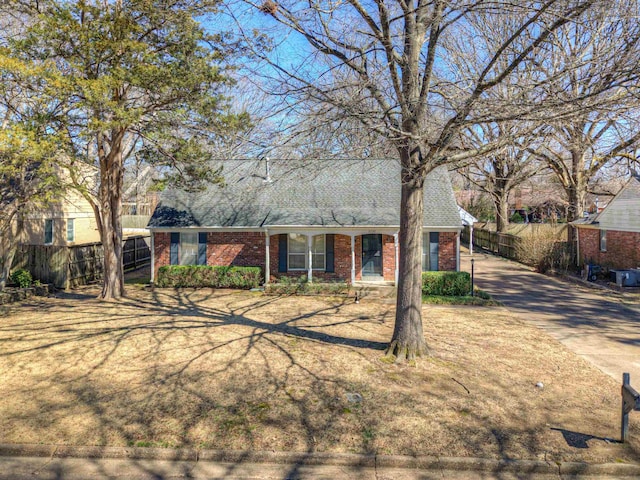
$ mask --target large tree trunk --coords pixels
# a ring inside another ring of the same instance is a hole
[[[9,224],[2,237],[2,243],[0,246],[0,250],[3,256],[0,260],[0,293],[4,290],[8,281],[11,271],[12,264],[15,257],[24,227],[24,221],[21,214],[18,214],[18,220],[16,226],[16,231],[12,233],[11,220],[9,220]]]
[[[497,193],[494,197],[494,203],[496,211],[496,218],[497,232],[501,233],[505,233],[509,225],[509,218],[508,211],[509,213],[508,199],[507,195]]]
[[[103,266],[104,270],[103,288],[99,298],[105,300],[118,299],[125,296],[122,250],[122,239],[123,239],[121,218],[122,208],[123,162],[122,151],[122,143],[118,134],[113,134],[110,153],[101,159],[100,207],[101,227],[100,231],[104,254]]]
[[[2,265],[0,273],[0,292],[2,292],[5,288],[9,278],[12,264],[17,250],[17,242],[15,242],[7,248],[9,249],[3,252]]]
[[[423,190],[424,180],[411,166],[409,149],[402,149],[401,153],[402,161],[402,185],[399,242],[399,268],[395,326],[392,338],[386,354],[396,356],[396,362],[411,360],[428,353],[427,345],[424,338],[422,320],[422,293],[421,282],[422,278],[421,265],[423,216],[424,211]]]

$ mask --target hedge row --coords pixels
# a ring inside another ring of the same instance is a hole
[[[163,266],[159,268],[157,279],[155,283],[157,287],[194,287],[231,288],[246,289],[257,288],[262,282],[261,267],[248,267],[189,265],[184,266],[174,265],[170,266]]]
[[[349,293],[349,285],[345,282],[317,283],[300,282],[298,283],[270,283],[265,286],[265,293],[272,295],[343,295]]]
[[[464,296],[470,294],[471,290],[471,278],[469,272],[435,271],[433,272],[423,272],[422,277],[422,292],[426,295],[453,296]]]

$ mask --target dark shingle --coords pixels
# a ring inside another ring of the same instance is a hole
[[[270,182],[265,181],[265,161],[239,160],[223,162],[224,187],[213,185],[203,192],[191,193],[173,189],[163,192],[160,202],[149,223],[150,228],[165,228],[195,226],[210,227],[251,227],[312,225],[337,226],[399,226],[400,194],[400,165],[394,160],[321,161],[307,164],[297,161],[270,160]],[[460,227],[461,223],[447,170],[441,167],[429,174],[425,183],[425,226],[440,227]]]

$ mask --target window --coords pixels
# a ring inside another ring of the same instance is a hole
[[[74,242],[75,240],[75,230],[74,219],[67,219],[67,242]]]
[[[607,251],[607,235],[606,237],[607,231],[605,230],[600,230],[600,251],[605,252]]]
[[[180,232],[179,259],[179,265],[197,265],[198,255],[198,232]]]
[[[325,253],[326,249],[325,240],[325,235],[317,235],[312,238],[312,269],[317,270],[325,270],[326,257]]]
[[[438,259],[439,255],[439,232],[423,232],[422,257],[422,271],[439,271]]]
[[[288,234],[288,270],[308,270],[308,251],[307,236],[300,234]],[[325,235],[317,235],[312,237],[311,253],[312,255],[311,263],[314,270],[325,270],[326,266],[326,244]]]
[[[170,265],[207,265],[206,257],[207,253],[207,232],[172,232],[170,235]]]
[[[53,242],[53,219],[45,219],[44,234],[44,243],[47,244],[52,244]]]

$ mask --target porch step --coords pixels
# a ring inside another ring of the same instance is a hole
[[[372,298],[392,298],[396,296],[396,288],[393,282],[388,282],[376,284],[371,284],[356,282],[353,286],[353,293],[359,298],[363,298],[367,297]]]

